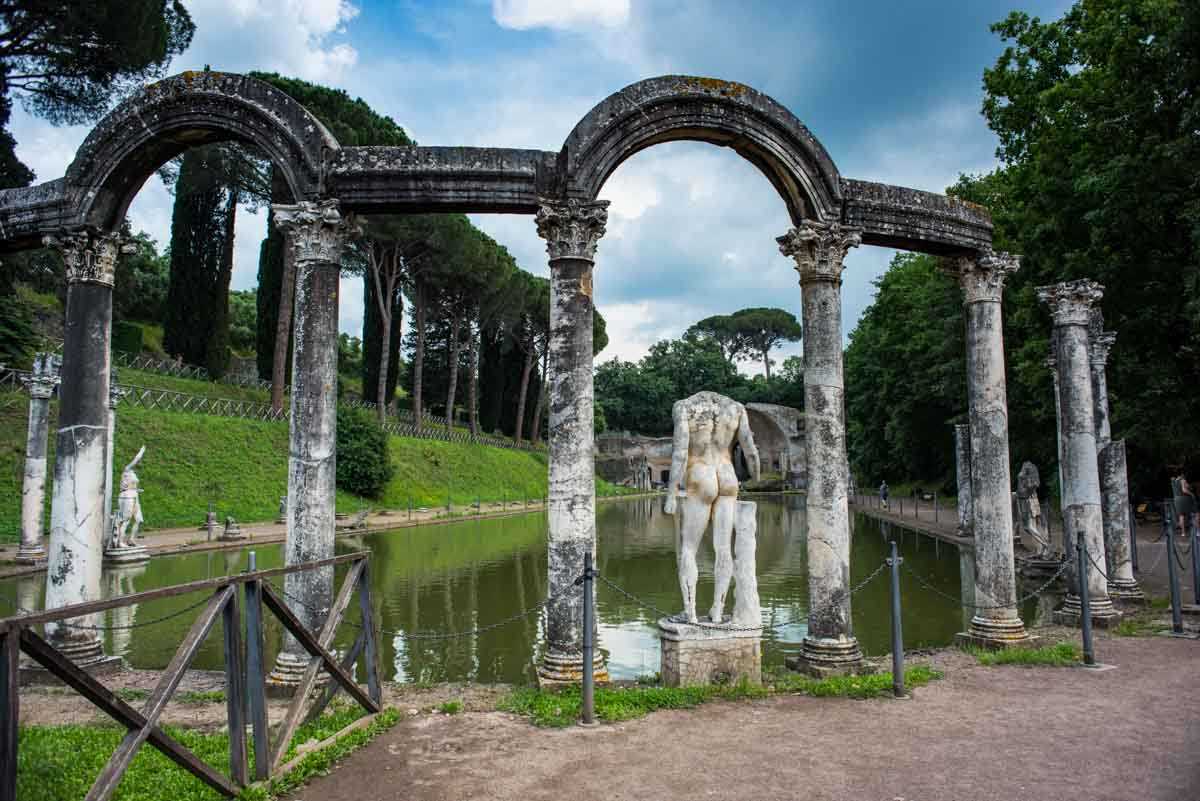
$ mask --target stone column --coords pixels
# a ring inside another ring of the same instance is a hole
[[[582,572],[585,552],[595,553],[594,434],[593,421],[593,268],[596,246],[605,229],[608,201],[543,200],[536,215],[537,235],[546,240],[551,276],[549,363],[549,409],[548,572],[551,601],[546,610],[546,652],[537,672],[540,684],[580,681],[584,667],[582,660],[582,594],[573,582]],[[607,673],[599,648],[592,668],[598,680],[607,680]]]
[[[106,540],[111,537],[112,531],[113,507],[113,467],[115,447],[115,436],[116,408],[124,392],[117,385],[117,372],[114,366],[110,372],[110,384],[108,402],[107,438],[105,477],[105,502],[104,535]]]
[[[973,513],[971,477],[970,426],[966,424],[955,424],[955,436],[956,474],[957,489],[958,535],[966,537],[973,536]]]
[[[1058,368],[1056,340],[1052,332],[1050,346],[1050,353],[1045,362],[1052,375],[1053,387],[1056,415],[1056,447],[1057,461],[1056,472],[1058,480],[1060,503],[1060,516],[1065,512],[1063,467],[1063,440],[1062,423],[1061,392]]]
[[[285,565],[290,565],[333,557],[335,535],[336,413],[338,340],[338,294],[342,248],[351,227],[339,212],[336,200],[272,206],[274,223],[283,231],[295,265],[293,376],[291,391]],[[320,629],[332,603],[333,568],[288,573],[284,582],[286,601],[300,620],[310,629]],[[297,685],[310,659],[306,651],[289,634],[268,681],[277,689],[286,690]]]
[[[1107,361],[1117,333],[1103,331],[1103,318],[1098,308],[1093,308],[1089,326],[1089,353],[1099,467],[1102,512],[1109,594],[1111,598],[1140,601],[1145,598],[1133,574],[1131,554],[1131,538],[1133,534],[1130,526],[1128,482],[1125,441],[1112,442],[1106,372]]]
[[[1028,644],[1030,637],[1017,613],[1005,368],[1001,296],[1007,276],[1019,268],[1019,257],[990,250],[945,261],[944,268],[957,278],[964,294],[970,446],[970,481],[972,493],[972,522],[975,552],[975,609],[966,632],[959,635],[960,641],[991,648]]]
[[[119,235],[76,231],[44,238],[45,245],[59,250],[64,262],[68,284],[49,547],[45,607],[49,609],[99,599],[104,536],[105,499],[104,494],[107,445],[112,296],[116,259],[121,248]],[[101,641],[94,632],[57,624],[47,624],[47,635],[56,647],[79,665],[95,668],[112,661],[104,655]],[[75,623],[92,624],[87,619]]]
[[[22,510],[20,543],[16,558],[17,563],[30,564],[40,562],[47,557],[43,543],[45,487],[49,409],[50,400],[55,388],[59,383],[59,365],[56,357],[48,353],[38,353],[35,357],[32,375],[24,382],[30,393],[26,450],[22,496]]]
[[[1050,307],[1053,316],[1055,352],[1059,376],[1059,400],[1061,409],[1063,498],[1065,523],[1064,540],[1066,546],[1068,593],[1061,615],[1063,621],[1069,624],[1078,623],[1080,608],[1075,536],[1082,530],[1091,557],[1097,565],[1103,565],[1104,543],[1089,346],[1088,325],[1091,308],[1102,297],[1103,287],[1094,281],[1083,279],[1037,288],[1039,299]],[[1093,567],[1087,572],[1092,616],[1097,625],[1107,625],[1119,617],[1109,597],[1107,583],[1100,571]]]
[[[845,435],[841,285],[844,258],[849,249],[861,243],[861,229],[832,223],[806,221],[777,240],[782,253],[793,258],[800,278],[804,332],[803,344],[806,427],[806,457],[808,472],[806,508],[809,585],[808,629],[796,667],[816,675],[855,672],[863,668],[863,656],[852,628],[850,590],[850,531],[847,501],[848,467]]]

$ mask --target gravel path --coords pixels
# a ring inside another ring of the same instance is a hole
[[[657,712],[641,720],[586,729],[541,730],[502,712],[412,716],[345,761],[337,770],[295,794],[295,800],[520,799],[524,801],[655,799],[773,799],[923,801],[1198,801],[1200,792],[1200,642],[1163,637],[1103,638],[1096,645],[1101,658],[1118,669],[1100,672],[1074,668],[980,667],[965,655],[947,651],[939,657],[947,677],[917,691],[914,699],[857,701],[790,696],[755,702],[710,704],[691,710]]]

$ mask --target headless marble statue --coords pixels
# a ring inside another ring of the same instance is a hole
[[[685,489],[677,552],[679,581],[684,603],[684,620],[696,624],[697,549],[710,520],[713,526],[715,590],[710,618],[713,623],[722,623],[726,598],[734,570],[732,539],[737,506],[738,482],[732,460],[732,447],[736,437],[754,479],[760,475],[759,455],[754,442],[745,408],[739,403],[716,393],[704,391],[675,403],[673,409],[674,432],[670,480],[664,511],[674,515],[679,488]]]

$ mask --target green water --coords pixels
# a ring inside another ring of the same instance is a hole
[[[339,539],[338,552],[370,549],[373,599],[386,632],[427,633],[469,630],[500,621],[538,603],[546,594],[546,520],[540,513],[515,517],[432,526]],[[382,647],[386,678],[404,681],[530,682],[542,637],[540,617],[535,614],[492,631],[460,639],[421,641],[384,633]],[[757,554],[760,597],[768,630],[764,637],[764,665],[777,665],[796,652],[806,631],[807,573],[803,496],[759,499]],[[676,611],[681,604],[675,570],[673,518],[661,513],[661,499],[640,499],[598,505],[598,569],[609,579],[660,609]],[[599,645],[609,653],[610,674],[622,680],[657,671],[659,662],[655,615],[600,583],[598,590]],[[105,573],[105,595],[125,594],[244,570],[245,550],[157,557],[147,565]],[[905,648],[946,645],[964,625],[959,607],[906,579],[901,585]],[[115,629],[105,634],[107,648],[137,668],[165,667],[198,611],[133,630]],[[886,570],[852,599],[854,626],[864,651],[872,656],[890,651],[889,586]],[[953,597],[959,596],[958,549],[909,532],[900,541],[907,566]],[[886,555],[888,538],[901,534],[859,514],[852,522],[851,580],[854,585],[870,574]],[[175,597],[107,613],[106,625],[124,626],[153,620],[196,603],[199,595]],[[44,575],[0,583],[0,600],[40,609]],[[712,600],[712,546],[707,538],[701,548],[698,608],[707,609]],[[195,660],[194,667],[216,669],[222,667],[221,636],[217,626]],[[254,546],[260,569],[282,564],[282,545]],[[267,639],[272,660],[280,642],[279,626],[270,626]],[[349,647],[357,630],[344,624],[336,645]],[[357,621],[357,603],[346,619]]]

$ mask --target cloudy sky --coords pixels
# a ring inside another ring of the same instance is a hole
[[[1003,45],[987,28],[1016,8],[1047,19],[1063,14],[1069,0],[890,0],[761,2],[712,0],[184,0],[198,28],[192,45],[171,67],[172,72],[205,67],[226,71],[270,70],[345,89],[396,120],[421,144],[522,147],[558,150],[576,122],[604,97],[637,80],[665,73],[712,76],[747,83],[789,107],[823,143],[843,175],[941,192],[962,172],[984,172],[994,165],[995,141],[979,113],[982,70],[993,64]],[[611,344],[601,358],[637,359],[655,340],[677,336],[696,319],[749,306],[780,306],[799,314],[800,294],[794,271],[774,243],[790,224],[783,204],[765,178],[733,152],[701,143],[672,143],[645,150],[618,168],[600,194],[611,202],[608,232],[600,244],[596,267],[596,299],[608,322]],[[17,108],[12,119],[20,157],[45,181],[62,175],[88,128],[55,128]],[[475,215],[474,222],[508,247],[525,269],[547,275],[545,250],[528,216]],[[885,269],[894,252],[864,247],[850,253],[844,278],[844,327],[848,332],[872,297],[871,281]],[[132,223],[164,243],[169,239],[171,197],[153,177],[131,207]],[[265,213],[239,215],[234,287],[254,287]],[[359,334],[362,316],[361,281],[345,279],[341,307],[341,330]]]

